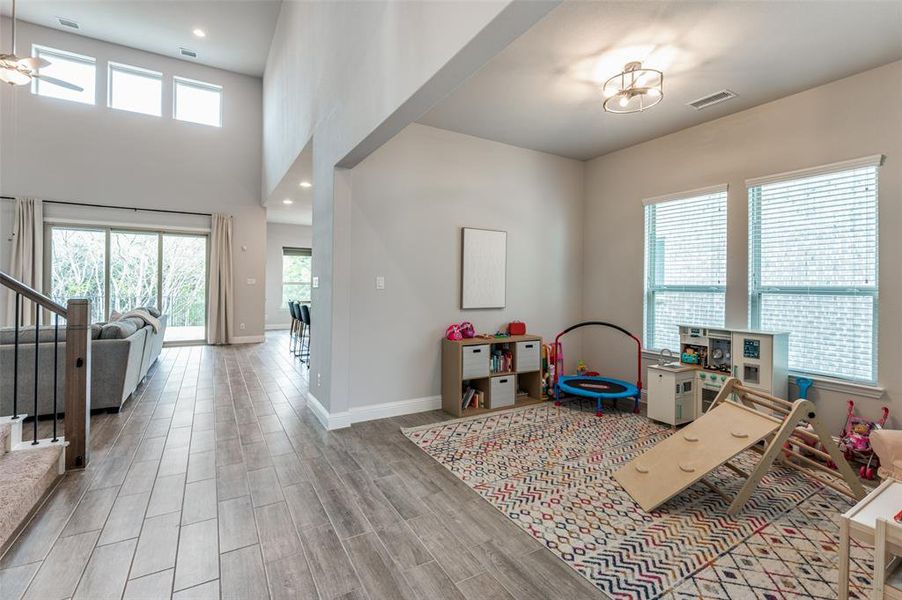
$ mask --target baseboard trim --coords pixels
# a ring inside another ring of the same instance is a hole
[[[261,343],[265,341],[265,337],[262,335],[255,336],[246,336],[232,337],[229,342],[229,343],[233,345],[244,344],[257,343]]]
[[[351,408],[349,412],[351,423],[355,423],[416,413],[441,409],[441,395],[409,399],[367,406]]]
[[[266,331],[282,330],[286,331],[290,329],[290,324],[268,324],[264,326]]]
[[[332,430],[350,427],[352,424],[374,420],[441,409],[441,396],[432,396],[408,399],[392,402],[360,407],[354,407],[347,411],[339,413],[329,413],[309,390],[307,394],[308,406],[321,424],[327,430]]]

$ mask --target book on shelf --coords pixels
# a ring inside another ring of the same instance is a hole
[[[473,401],[475,396],[476,390],[468,386],[464,392],[461,407],[462,411],[463,410],[467,409]]]

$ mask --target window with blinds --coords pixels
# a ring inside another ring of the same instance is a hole
[[[789,364],[793,371],[874,383],[877,379],[878,257],[878,168],[882,156],[749,182],[749,319],[751,328],[789,332]]]
[[[726,265],[727,189],[725,185],[705,190],[647,201],[645,208],[645,256],[646,278],[645,309],[645,344],[647,348],[679,350],[678,325],[723,326],[725,311]]]

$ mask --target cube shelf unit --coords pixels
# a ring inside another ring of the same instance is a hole
[[[541,357],[542,337],[529,335],[520,335],[496,338],[475,338],[460,340],[442,339],[442,407],[444,411],[459,417],[530,405],[542,402],[542,364]],[[507,346],[512,353],[512,371],[493,373],[490,369],[492,350]],[[485,394],[486,407],[469,407],[465,410],[460,409],[465,388],[464,381]],[[517,390],[524,390],[528,395],[517,397]]]

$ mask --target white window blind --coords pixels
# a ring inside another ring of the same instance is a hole
[[[878,309],[878,157],[868,161],[857,161],[788,175],[784,178],[765,178],[763,183],[749,185],[749,251],[750,327],[789,332],[789,364],[793,371],[870,382],[877,380],[876,344]]]
[[[646,282],[645,307],[645,344],[647,348],[679,350],[678,326],[682,324],[705,326],[723,326],[725,313],[727,196],[726,185],[692,194],[650,201],[645,206],[646,245],[645,250]]]

